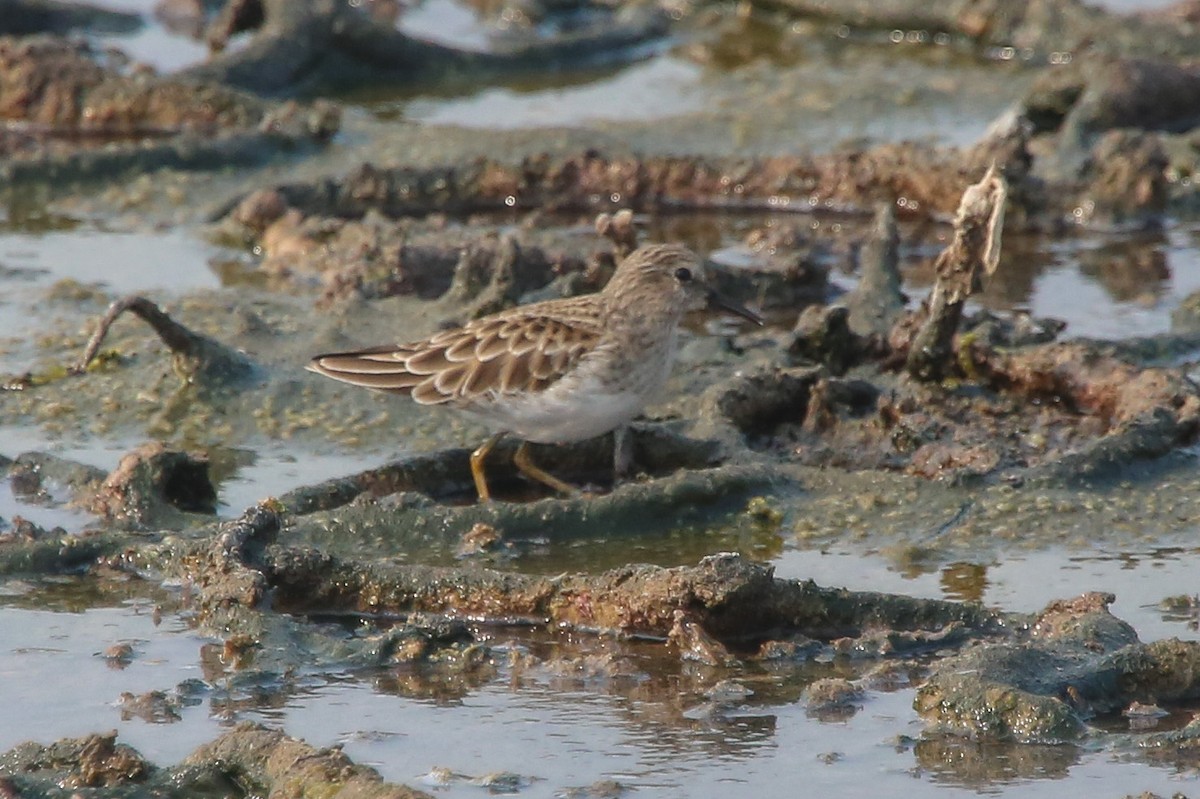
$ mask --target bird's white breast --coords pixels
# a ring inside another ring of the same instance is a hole
[[[628,423],[637,416],[663,385],[670,373],[675,349],[676,332],[672,329],[667,335],[629,362],[627,369],[617,371],[620,380],[612,380],[613,370],[604,368],[611,353],[598,351],[583,359],[575,370],[541,392],[496,396],[484,407],[462,408],[491,428],[507,432],[521,439],[536,443],[568,443],[600,436]]]

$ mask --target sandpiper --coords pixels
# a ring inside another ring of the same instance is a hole
[[[761,317],[719,296],[707,283],[701,259],[683,245],[645,245],[624,258],[603,290],[583,296],[532,303],[487,316],[416,342],[316,356],[308,366],[309,370],[355,385],[411,396],[419,404],[450,406],[478,420],[496,432],[471,454],[470,467],[480,501],[491,499],[483,467],[486,456],[506,433],[522,440],[513,461],[523,474],[567,495],[579,492],[572,486],[535,465],[529,457],[528,443],[571,443],[618,431],[613,463],[619,474],[624,457],[623,431],[668,378],[674,358],[678,327],[684,313],[711,305],[725,309],[761,325]]]

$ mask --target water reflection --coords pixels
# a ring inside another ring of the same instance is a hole
[[[916,743],[912,750],[917,764],[927,777],[936,783],[984,790],[993,789],[996,784],[1030,780],[1061,779],[1068,776],[1071,768],[1079,763],[1081,755],[1080,747],[1066,744],[1044,745],[969,741],[956,738],[934,738]]]
[[[1107,241],[1100,247],[1083,251],[1078,254],[1080,273],[1095,280],[1104,287],[1110,297],[1120,302],[1131,302],[1146,306],[1152,305],[1168,292],[1171,275],[1165,250],[1166,238],[1160,234],[1148,234]]]
[[[940,582],[943,594],[946,598],[962,601],[973,602],[982,602],[989,585],[987,574],[988,566],[981,564],[960,562],[950,564],[942,569]]]
[[[878,774],[882,790],[929,797],[945,786],[1002,793],[1009,784],[1024,795],[1046,795],[1044,786],[1079,770],[1101,779],[1110,774],[1160,792],[1164,779],[1145,767],[1142,754],[1125,771],[1110,749],[1101,755],[1077,747],[988,744],[936,737],[909,743],[921,728],[912,711],[911,681],[898,681],[899,690],[881,689],[867,677],[880,663],[874,659],[748,664],[735,672],[684,663],[659,643],[546,634],[535,630],[480,628],[477,637],[493,645],[493,657],[472,669],[428,664],[335,673],[262,670],[233,643],[179,635],[179,620],[162,625],[87,607],[90,602],[113,602],[126,595],[149,615],[145,590],[168,600],[170,595],[141,582],[71,578],[10,592],[6,603],[44,602],[87,611],[62,639],[64,626],[43,610],[19,637],[7,630],[5,639],[24,651],[0,653],[12,665],[47,660],[61,668],[84,651],[103,651],[113,639],[130,642],[135,655],[125,669],[113,670],[102,658],[84,659],[87,681],[55,680],[57,698],[6,694],[10,710],[24,712],[34,704],[71,707],[71,723],[53,714],[43,716],[38,735],[45,738],[120,724],[122,737],[165,764],[215,736],[217,728],[252,718],[324,746],[343,742],[351,758],[380,767],[387,778],[407,783],[436,765],[474,774],[506,770],[536,779],[522,795],[550,799],[566,786],[611,778],[637,787],[639,796],[718,796],[731,780],[745,790],[777,790],[785,773],[823,795],[849,795],[866,769]],[[847,714],[830,716],[808,714],[802,698],[805,687],[824,676],[873,685]],[[976,594],[989,569],[965,561],[943,569],[939,579]],[[378,633],[385,625],[365,626],[312,621],[309,629],[335,637]],[[1177,769],[1185,767],[1187,755],[1161,748],[1149,757]],[[166,740],[151,728],[168,721],[184,735]],[[18,669],[14,678],[21,687],[56,671],[25,674]],[[476,795],[475,785],[447,788],[454,798]]]
[[[103,579],[96,579],[96,574],[87,577],[75,575],[61,575],[0,579],[0,609],[20,609],[82,614],[97,608],[122,608],[129,616],[145,616],[153,627],[158,627],[162,621],[164,610],[177,606],[179,599],[178,595],[164,589],[155,582],[143,580],[128,574],[113,572]],[[103,573],[103,569],[97,567],[96,573]]]
[[[789,23],[789,19],[757,11],[746,13],[731,14],[723,17],[707,40],[694,43],[683,49],[687,57],[698,63],[720,70],[733,70],[757,63],[763,63],[778,67],[794,66],[806,59],[806,47],[816,44],[811,36],[797,33]]]

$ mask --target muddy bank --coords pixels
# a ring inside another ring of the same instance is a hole
[[[304,217],[362,218],[368,211],[394,217],[541,209],[552,212],[599,212],[628,207],[640,212],[673,213],[702,210],[869,213],[880,203],[891,204],[904,218],[943,219],[956,210],[963,187],[978,179],[995,160],[1011,184],[1012,225],[1054,230],[1084,220],[1102,224],[1117,218],[1154,220],[1167,211],[1165,160],[1156,141],[1135,136],[1098,142],[1097,166],[1050,184],[1030,171],[1025,141],[1019,128],[1009,136],[968,151],[910,144],[844,149],[825,155],[760,159],[717,159],[700,156],[624,158],[593,151],[565,156],[538,156],[513,165],[480,158],[468,165],[432,169],[388,168],[368,164],[343,179],[275,187],[282,214],[294,208]],[[1180,186],[1180,203],[1191,202],[1190,188]],[[1089,202],[1088,219],[1080,220],[1075,209]],[[1130,190],[1141,181],[1146,188]]]
[[[1165,641],[1142,645],[1133,629],[1107,612],[1113,596],[1096,594],[1054,603],[1034,617],[989,612],[977,606],[821,588],[813,583],[774,579],[770,570],[731,554],[711,556],[693,568],[630,567],[595,576],[567,575],[546,579],[474,568],[434,569],[352,561],[284,545],[280,520],[270,508],[260,508],[224,528],[220,536],[177,561],[198,585],[201,605],[222,616],[232,606],[301,613],[328,612],[375,616],[433,612],[564,629],[663,639],[684,658],[732,668],[742,660],[775,659],[798,642],[824,641],[834,651],[862,657],[912,657],[937,649],[940,655],[914,704],[935,731],[967,736],[1045,743],[1080,737],[1089,719],[1138,703],[1170,705],[1194,698],[1200,690],[1193,673],[1200,650],[1195,642]],[[823,646],[797,648],[800,659],[816,656]],[[945,659],[948,650],[960,648],[961,654]]]
[[[501,672],[559,674],[619,687],[643,685],[638,694],[657,708],[660,678],[650,664],[664,660],[697,666],[682,684],[687,692],[711,696],[714,714],[746,695],[745,684],[761,686],[774,701],[804,701],[810,713],[834,718],[867,706],[882,686],[918,685],[915,707],[929,724],[919,745],[927,759],[964,737],[977,742],[1041,744],[1082,741],[1123,752],[1150,751],[1150,757],[1188,757],[1190,729],[1115,735],[1095,723],[1118,712],[1133,714],[1185,704],[1195,696],[1195,642],[1140,642],[1130,626],[1107,612],[1112,597],[1096,593],[1054,603],[1031,616],[988,611],[976,605],[826,589],[807,581],[774,579],[770,569],[731,555],[713,556],[690,568],[629,567],[602,574],[541,578],[471,567],[436,569],[341,559],[290,546],[278,511],[264,506],[191,545],[172,539],[110,562],[144,569],[150,563],[188,577],[201,626],[220,633],[220,673],[237,674],[240,691],[257,684],[266,696],[299,690],[291,675],[305,663],[396,674],[402,683],[391,689],[412,696],[458,696]],[[17,747],[0,760],[11,780],[77,780],[81,786],[154,785],[164,771],[102,735],[79,741]],[[499,626],[515,627],[529,643],[547,635],[594,641],[606,654],[532,648],[514,658],[481,641]],[[218,687],[181,686],[173,693],[123,699],[121,713],[167,713],[172,703],[197,694],[234,711]],[[810,666],[831,659],[848,667],[849,677],[814,680]],[[183,765],[194,766],[231,743],[225,736],[192,755]],[[663,686],[662,703],[682,686],[676,677]],[[261,761],[255,756],[239,767],[260,776]],[[777,690],[761,685],[762,669],[771,674]],[[259,746],[237,739],[244,752],[259,752]],[[360,627],[361,633],[347,637],[344,625]],[[166,769],[189,786],[192,777]],[[258,729],[243,725],[227,736]],[[615,634],[624,644],[602,643]]]
[[[66,34],[72,31],[85,30],[119,33],[128,33],[141,28],[142,22],[138,15],[102,8],[86,3],[60,2],[56,0],[3,0],[0,4],[0,35],[26,35],[38,33],[49,33]]]
[[[308,700],[312,678],[361,681],[380,694],[456,703],[533,674],[556,690],[585,684],[623,701],[613,714],[639,735],[714,726],[722,738],[773,734],[775,708],[800,704],[815,718],[835,721],[878,706],[880,691],[911,690],[926,728],[911,748],[915,766],[977,783],[1069,772],[1081,748],[1154,762],[1189,763],[1195,729],[1113,735],[1113,718],[1185,711],[1196,698],[1193,643],[1140,640],[1100,594],[1065,600],[1029,616],[967,603],[930,601],[779,578],[757,559],[822,545],[876,548],[898,569],[926,570],[1074,542],[1158,542],[1198,512],[1191,471],[1200,402],[1186,362],[1200,342],[1186,331],[1137,342],[1064,341],[1056,320],[975,310],[978,283],[1007,278],[994,256],[1027,232],[1166,225],[1193,206],[1195,71],[1131,46],[1116,60],[1082,53],[1043,59],[1045,79],[977,146],[852,143],[821,155],[649,155],[551,142],[523,160],[497,153],[488,135],[436,168],[431,150],[354,160],[380,135],[361,119],[343,142],[320,107],[288,106],[292,128],[263,146],[284,106],[227,89],[225,81],[289,95],[363,70],[352,49],[375,31],[346,16],[347,39],[325,25],[355,11],[275,5],[253,40],[186,74],[213,78],[199,87],[109,67],[83,46],[42,39],[12,43],[15,93],[29,97],[7,167],[49,186],[89,158],[125,158],[129,168],[259,162],[248,154],[290,150],[296,160],[273,171],[192,181],[194,208],[220,206],[207,233],[245,249],[244,269],[222,290],[121,298],[67,285],[45,291],[34,360],[0,382],[0,423],[56,439],[105,441],[113,454],[105,470],[0,442],[0,474],[25,506],[78,511],[74,520],[38,525],[6,512],[0,523],[0,573],[164,584],[205,641],[198,657],[203,678],[109,697],[114,715],[174,725],[198,702],[228,721]],[[638,240],[664,236],[664,219],[692,225],[722,271],[722,289],[770,315],[772,327],[746,332],[713,315],[690,320],[671,389],[634,428],[634,476],[614,484],[609,439],[537,452],[538,463],[592,495],[561,501],[524,482],[511,467],[512,443],[495,451],[499,503],[475,504],[466,454],[483,432],[452,417],[311,379],[299,368],[314,352],[411,338],[518,303],[596,290]],[[148,763],[106,735],[12,754],[12,790],[37,793],[50,783],[216,792],[305,788],[407,795],[334,751],[315,752],[280,734],[241,726],[176,768]],[[568,67],[600,50],[617,56],[674,28],[608,14],[581,35],[486,58],[416,46],[393,31],[373,41],[394,48],[386,80],[421,82],[450,67],[476,81],[514,75],[558,46]],[[229,495],[260,458],[259,469],[303,464],[296,481],[230,523]],[[1092,262],[1101,278],[1133,294],[1168,276],[1165,260],[1130,255]],[[1030,17],[1008,24],[996,14],[935,23],[989,45],[1011,35],[1040,48]],[[964,191],[996,162],[1008,199],[954,225]],[[901,251],[921,250],[935,297],[919,307],[901,294]],[[120,155],[94,146],[180,147],[189,135],[207,140],[200,155]],[[784,212],[725,234],[697,213]],[[138,662],[137,642],[104,652],[105,663]],[[314,34],[277,60],[301,16]],[[29,88],[62,65],[68,77],[40,95]],[[364,460],[302,464],[332,451]],[[226,11],[223,37],[248,24]]]
[[[6,123],[0,142],[4,182],[10,187],[53,184],[58,191],[77,183],[117,180],[124,176],[160,168],[213,169],[231,163],[260,163],[282,152],[327,143],[339,127],[339,110],[330,103],[277,105],[222,86],[157,76],[148,70],[122,70],[85,43],[50,36],[0,37],[0,116]]]
[[[855,29],[908,33],[899,40],[917,47],[935,42],[935,36],[959,35],[970,42],[1004,49],[995,55],[1006,60],[1014,58],[1054,64],[1083,51],[1109,55],[1168,54],[1178,58],[1196,54],[1196,22],[1189,13],[1191,5],[1185,1],[1157,11],[1138,14],[1116,14],[1073,0],[1021,4],[977,3],[934,7],[908,0],[878,3],[867,0],[846,3],[827,0],[781,0],[778,4],[798,14],[810,16]]]
[[[125,795],[131,790],[166,797],[183,797],[214,793],[244,793],[248,788],[267,794],[288,790],[288,786],[303,785],[305,791],[318,791],[384,799],[416,799],[429,795],[406,787],[385,783],[374,769],[354,764],[337,750],[319,750],[282,733],[246,723],[198,749],[177,766],[166,768],[147,763],[133,748],[116,742],[116,733],[98,734],[76,739],[64,739],[49,745],[25,744],[0,756],[0,772],[5,790],[16,796],[52,791],[56,788],[87,789],[96,796]]]
[[[432,537],[444,543],[481,522],[524,537],[541,525],[559,530],[618,529],[644,508],[647,522],[681,526],[737,512],[755,493],[794,491],[796,464],[860,471],[897,472],[963,484],[1069,486],[1119,478],[1193,443],[1200,428],[1196,388],[1181,369],[1152,365],[1163,347],[1123,348],[1092,342],[1055,343],[1061,325],[963,312],[964,303],[998,267],[1006,181],[992,172],[964,194],[952,239],[937,260],[935,290],[922,306],[906,311],[898,301],[894,236],[884,214],[865,246],[878,277],[861,283],[846,307],[822,302],[831,291],[825,269],[727,269],[721,280],[735,297],[789,297],[792,304],[774,329],[736,334],[729,327],[701,340],[676,385],[675,427],[645,427],[636,440],[642,480],[596,500],[488,507],[464,506],[465,452],[446,450],[446,430],[420,434],[405,403],[385,403],[379,412],[362,392],[306,382],[291,373],[287,360],[299,353],[345,348],[345,340],[321,330],[298,336],[284,306],[245,316],[234,329],[199,302],[197,322],[186,323],[141,297],[112,304],[69,373],[51,368],[7,380],[10,410],[37,418],[65,418],[91,392],[118,397],[132,385],[151,386],[162,401],[131,409],[109,402],[103,422],[185,439],[204,430],[229,436],[320,437],[351,430],[356,440],[393,430],[439,452],[284,497],[303,514],[320,509],[301,532],[314,543],[333,542],[343,530],[364,541],[380,539],[376,531],[405,529],[413,542]],[[266,261],[292,256],[284,273],[297,276],[329,270],[327,306],[353,315],[354,303],[392,294],[410,316],[411,336],[519,302],[586,291],[605,280],[620,250],[638,240],[635,232],[613,235],[564,256],[514,234],[461,249],[462,231],[453,229],[439,251],[395,245],[392,259],[377,259],[358,234],[324,239],[288,218],[283,189],[257,194],[239,205],[232,223],[274,242]],[[608,489],[601,452],[609,443],[548,450],[552,465],[584,483]],[[195,478],[160,492],[159,508],[202,506],[186,496],[212,496]],[[111,331],[133,332],[134,324],[118,320],[129,309],[149,326],[132,340],[119,341],[89,368]],[[124,509],[103,497],[78,500],[111,516],[153,521],[143,505]],[[361,172],[348,183],[348,196],[388,196],[390,182],[360,193]],[[790,238],[777,238],[773,256],[786,264]],[[528,500],[518,482],[503,478],[511,499]],[[174,376],[162,374],[164,358],[154,336],[167,346]],[[369,315],[363,320],[391,325],[387,317]],[[437,223],[421,228],[436,241]],[[389,224],[376,220],[363,227],[378,230]]]
[[[410,37],[361,8],[328,2],[302,4],[270,1],[229,4],[207,31],[208,42],[220,51],[230,35],[247,29],[255,32],[249,45],[217,54],[206,63],[183,72],[188,79],[234,86],[263,95],[288,95],[323,93],[374,84],[466,86],[560,69],[580,68],[599,59],[636,59],[636,47],[666,35],[668,16],[649,6],[620,15],[604,12],[583,30],[562,32],[555,36],[535,38],[494,51],[468,51]]]

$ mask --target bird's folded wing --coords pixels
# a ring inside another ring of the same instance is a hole
[[[468,323],[464,327],[441,332],[423,341],[401,345],[389,345],[348,352],[315,356],[308,369],[351,384],[397,393],[407,393],[424,405],[489,399],[499,395],[541,391],[565,375],[600,340],[599,316],[585,307],[564,306],[575,312],[552,315],[540,313],[538,304]]]

